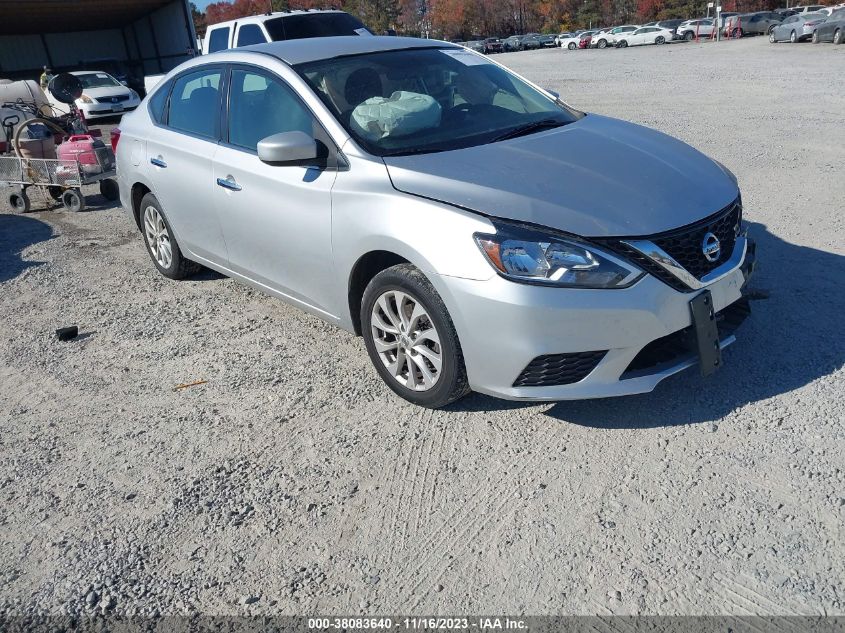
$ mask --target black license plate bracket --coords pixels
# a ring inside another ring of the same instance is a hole
[[[705,290],[689,301],[693,327],[700,363],[701,376],[707,376],[718,370],[722,363],[720,342],[715,312],[713,305],[712,295],[709,290]]]

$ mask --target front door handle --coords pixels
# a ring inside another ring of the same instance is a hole
[[[167,166],[166,162],[160,157],[153,157],[151,158],[150,159],[150,163],[155,166],[162,168],[166,168]]]
[[[239,191],[243,188],[230,177],[225,178],[217,178],[216,183],[220,186],[227,189],[234,191]]]

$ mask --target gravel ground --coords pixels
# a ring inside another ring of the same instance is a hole
[[[92,194],[88,212],[72,215],[58,209],[0,218],[0,421],[0,615],[31,613],[276,613],[845,614],[845,565],[843,559],[845,378],[842,315],[845,311],[845,189],[842,69],[845,46],[773,45],[760,39],[601,51],[538,51],[501,56],[502,61],[582,108],[635,121],[679,137],[728,165],[738,174],[762,261],[754,285],[754,312],[718,374],[703,380],[694,370],[665,381],[652,395],[531,407],[474,395],[446,412],[417,409],[393,397],[371,369],[361,340],[213,273],[180,284],[158,276],[129,217]],[[79,323],[83,335],[71,343],[56,342],[54,328]],[[173,386],[199,380],[208,383],[178,391]]]

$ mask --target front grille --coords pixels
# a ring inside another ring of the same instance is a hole
[[[606,354],[606,350],[540,356],[531,361],[512,385],[516,387],[542,387],[566,385],[578,382],[591,373]]]
[[[129,99],[129,95],[117,95],[119,96],[110,97],[96,98],[95,100],[99,103],[110,103],[123,102]]]
[[[644,347],[634,358],[626,369],[621,378],[624,379],[633,377],[645,371],[664,365],[670,366],[697,353],[695,331],[691,326],[678,331],[653,341]],[[751,310],[749,300],[744,297],[716,313],[716,317],[720,340],[723,340],[734,333],[750,314]]]
[[[656,277],[676,290],[689,293],[693,290],[668,271],[648,257],[624,243],[625,240],[645,239],[651,241],[671,256],[691,274],[700,279],[730,259],[736,243],[737,229],[741,222],[742,216],[741,198],[737,198],[732,204],[702,221],[664,233],[643,237],[614,238],[602,241],[603,245],[621,255],[648,273]],[[719,240],[721,248],[719,257],[713,262],[708,261],[704,255],[702,248],[704,236],[711,231]]]

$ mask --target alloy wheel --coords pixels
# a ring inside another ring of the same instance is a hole
[[[790,42],[792,43],[796,43],[797,39],[797,37],[795,31],[792,31],[790,37]]]
[[[144,215],[144,228],[148,246],[156,262],[164,269],[169,269],[172,263],[172,246],[169,232],[165,223],[159,212],[155,207],[150,205],[145,208]]]
[[[842,35],[842,31],[839,29],[837,29],[834,34],[833,39],[833,44],[837,45],[841,44],[843,40]]]
[[[380,295],[373,306],[371,316],[371,334],[375,349],[381,361],[398,383],[413,391],[427,391],[435,385],[440,377],[443,364],[443,357],[439,334],[425,307],[413,295],[397,290],[388,290]]]

